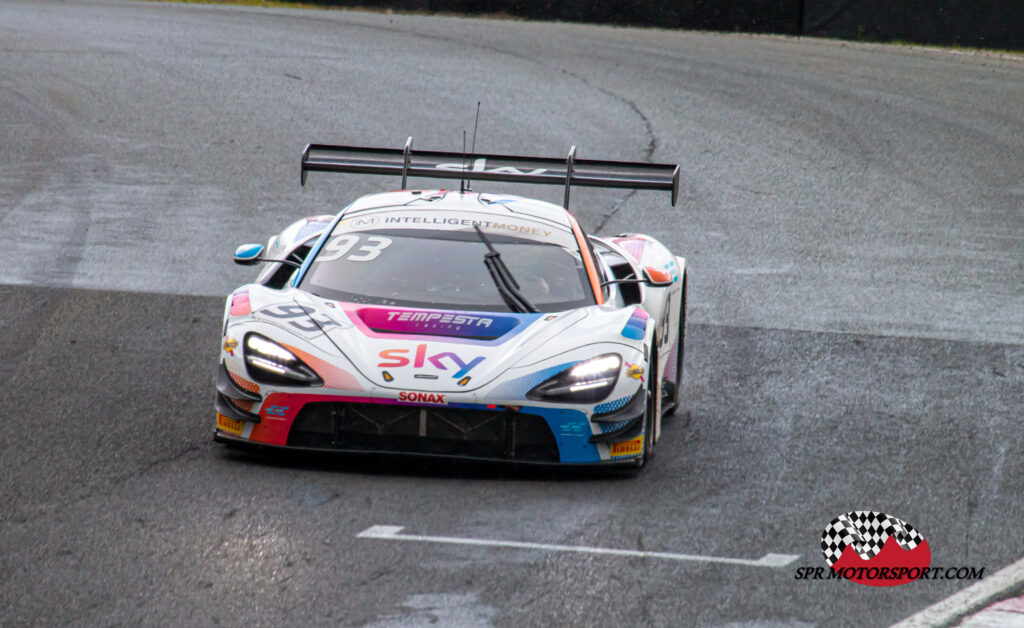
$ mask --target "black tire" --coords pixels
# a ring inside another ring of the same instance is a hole
[[[684,271],[680,302],[680,312],[677,342],[676,375],[677,381],[675,382],[673,394],[673,403],[670,413],[675,414],[681,406],[684,359],[686,320],[687,290],[687,273]]]
[[[659,375],[657,371],[658,357],[656,348],[657,344],[655,339],[654,346],[650,352],[650,357],[648,375],[648,387],[646,391],[647,400],[645,407],[643,451],[636,464],[639,469],[643,467],[654,457],[654,432],[656,420],[658,395],[660,393],[658,383]]]

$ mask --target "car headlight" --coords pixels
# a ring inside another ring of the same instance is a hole
[[[323,384],[321,378],[305,363],[286,348],[256,333],[251,333],[246,336],[244,354],[247,371],[254,380],[262,383],[292,385],[303,385],[318,386]]]
[[[551,377],[535,387],[526,394],[527,398],[535,401],[589,403],[603,400],[610,394],[617,381],[621,367],[621,357],[616,354],[606,354],[580,362]]]

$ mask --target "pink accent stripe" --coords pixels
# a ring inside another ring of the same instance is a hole
[[[248,291],[241,291],[233,295],[230,310],[230,314],[233,316],[241,316],[251,314],[251,307]]]
[[[624,249],[629,255],[633,257],[635,262],[641,264],[646,243],[646,240],[638,238],[622,238],[613,240],[613,242]]]

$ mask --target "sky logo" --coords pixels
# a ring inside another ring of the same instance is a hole
[[[432,355],[427,355],[427,344],[423,343],[416,346],[415,352],[412,358],[405,357],[410,353],[410,349],[388,349],[380,352],[378,356],[384,360],[377,365],[383,368],[399,368],[411,365],[417,369],[424,368],[428,362],[436,369],[447,371],[449,366],[459,368],[452,377],[458,379],[469,373],[473,368],[484,360],[484,356],[479,356],[468,361],[463,360],[458,354],[449,351],[437,353]]]

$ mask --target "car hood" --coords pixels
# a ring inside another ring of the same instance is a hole
[[[303,338],[325,353],[344,356],[361,375],[381,388],[438,392],[469,392],[490,383],[511,367],[528,365],[587,344],[616,339],[621,328],[622,311],[610,312],[597,306],[557,313],[527,314],[363,305],[322,299],[297,289],[275,290],[252,287],[253,319],[274,323]]]

